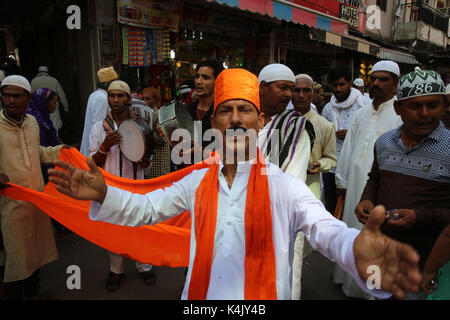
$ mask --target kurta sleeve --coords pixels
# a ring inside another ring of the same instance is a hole
[[[91,156],[98,152],[100,146],[103,142],[104,138],[102,137],[101,130],[103,130],[103,126],[102,122],[96,122],[93,127],[89,135],[89,141],[88,154]]]
[[[137,194],[109,186],[103,204],[93,201],[92,202],[89,215],[91,220],[101,221],[119,225],[130,226],[135,227],[145,225],[153,225],[176,216],[184,211],[189,210],[192,199],[190,190],[195,190],[199,182],[192,181],[192,173],[166,189],[158,189],[145,195]]]
[[[377,205],[377,195],[379,187],[380,177],[378,162],[377,160],[376,147],[374,147],[374,159],[371,170],[369,174],[369,178],[363,191],[360,201],[367,200],[371,201],[374,205]]]
[[[336,141],[335,130],[333,125],[329,126],[323,126],[323,132],[324,140],[323,138],[324,143],[322,151],[322,158],[318,160],[320,163],[320,172],[325,173],[332,169],[332,168],[336,166]]]
[[[302,187],[299,183],[295,183],[288,188],[291,197],[296,197],[296,201],[293,220],[295,228],[292,232],[302,231],[313,248],[332,261],[336,262],[345,271],[350,274],[362,290],[381,299],[388,299],[392,294],[379,290],[370,290],[360,276],[356,266],[353,248],[354,241],[360,231],[349,227],[343,222],[334,218],[325,208],[322,204],[307,187]]]
[[[355,133],[358,123],[358,110],[354,116],[351,123],[350,129],[347,133],[337,163],[335,176],[336,188],[341,189],[347,189],[348,176],[350,171],[351,161],[353,154],[353,149],[356,137],[355,138]]]

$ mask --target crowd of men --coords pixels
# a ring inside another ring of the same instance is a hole
[[[333,282],[341,284],[345,296],[364,299],[388,299],[391,292],[397,298],[420,299],[449,297],[442,283],[449,280],[449,252],[442,249],[448,241],[450,214],[450,85],[446,86],[437,72],[417,68],[404,76],[394,61],[378,61],[372,68],[368,93],[363,79],[353,79],[350,67],[342,66],[329,71],[328,79],[333,95],[325,105],[323,86],[306,74],[294,74],[290,67],[280,64],[268,64],[256,76],[243,69],[224,69],[218,61],[205,60],[197,64],[193,90],[184,86],[179,91],[185,106],[194,121],[201,121],[203,133],[211,129],[217,129],[223,139],[220,161],[206,170],[195,170],[172,187],[142,196],[105,185],[97,166],[114,175],[130,179],[156,178],[170,173],[173,143],[164,136],[158,116],[161,102],[157,88],[145,86],[141,92],[132,92],[112,67],[99,69],[97,89],[88,99],[80,152],[88,158],[89,171],[84,171],[57,160],[61,148],[71,148],[58,139],[61,120],[55,107],[54,96],[67,110],[68,104],[59,82],[50,76],[46,67],[39,67],[39,73],[32,82],[18,75],[10,75],[1,80],[2,110],[0,114],[0,188],[7,187],[8,182],[43,191],[49,164],[55,164],[67,171],[49,169],[50,181],[56,184],[57,190],[74,198],[93,201],[90,219],[134,226],[154,224],[188,209],[194,222],[191,234],[190,256],[182,299],[301,299],[302,260],[313,248],[336,263]],[[6,299],[32,298],[39,293],[39,269],[58,258],[50,218],[30,203],[17,201],[1,195],[1,219],[3,280]],[[152,156],[135,163],[124,157],[119,146],[121,138],[118,128],[125,119],[145,119],[153,131],[154,151]],[[106,289],[113,292],[118,290],[124,274],[122,257],[109,251],[110,267],[107,273]],[[367,265],[376,264],[378,256],[384,257],[381,291],[368,289],[365,283]],[[151,265],[136,261],[136,266],[145,285],[152,285],[157,279]],[[256,141],[227,133],[231,130],[256,133]],[[343,203],[341,221],[333,216],[339,203]],[[237,159],[238,150],[244,150],[245,159]],[[124,218],[124,212],[135,212],[136,216]],[[266,170],[266,174],[255,173],[255,168]],[[206,148],[211,141],[202,141],[201,148]],[[258,152],[251,156],[252,142]]]

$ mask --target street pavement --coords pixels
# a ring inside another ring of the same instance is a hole
[[[72,232],[63,237],[56,237],[59,259],[41,268],[40,276],[41,292],[45,300],[169,300],[175,300],[179,299],[185,278],[184,273],[186,268],[153,267],[157,277],[156,283],[150,286],[146,286],[140,277],[133,261],[125,258],[124,262],[125,276],[118,291],[113,293],[106,291],[105,284],[109,268],[109,257],[106,250],[93,244]],[[333,272],[334,264],[317,252],[313,251],[303,260],[302,283],[302,300],[351,300],[342,293],[340,286],[333,283],[331,279]],[[75,278],[74,268],[79,271],[79,288],[73,288],[76,283]]]
[[[58,260],[45,266],[41,270],[41,291],[58,300],[174,300],[178,299],[184,284],[185,276],[184,277],[185,268],[153,267],[157,277],[156,283],[150,286],[146,286],[139,276],[133,261],[125,259],[125,276],[118,291],[113,293],[106,291],[105,283],[109,269],[109,258],[106,250],[91,243],[75,234],[71,233],[61,238],[56,238],[59,254]],[[302,300],[349,300],[342,292],[339,286],[333,283],[331,279],[333,272],[334,264],[317,252],[312,252],[304,259],[302,275]],[[73,283],[73,270],[71,273],[69,267],[74,265],[79,267],[81,278],[80,284],[81,288],[68,289],[67,282]]]

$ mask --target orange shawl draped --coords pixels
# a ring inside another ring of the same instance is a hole
[[[189,258],[189,247],[191,222],[190,213],[186,211],[178,216],[153,226],[131,227],[115,225],[103,222],[89,220],[90,201],[75,200],[56,191],[54,183],[49,182],[42,193],[25,187],[14,185],[1,190],[0,193],[17,200],[32,202],[44,212],[57,221],[89,241],[107,250],[140,262],[163,266],[176,267],[188,266]],[[176,172],[150,180],[134,180],[117,177],[101,169],[107,184],[116,187],[136,193],[144,194],[160,188],[168,187],[193,171],[208,166],[203,162]],[[62,149],[59,159],[67,162],[78,168],[88,170],[86,159],[76,148]]]
[[[257,164],[252,166],[249,179],[245,211],[245,281],[244,296],[246,300],[277,300],[276,283],[276,269],[274,247],[273,242],[271,210],[269,188],[264,159],[259,149]],[[195,219],[196,252],[190,281],[188,299],[201,300],[206,300],[209,284],[214,245],[215,229],[217,220],[219,185],[218,177],[219,171],[219,164],[212,165],[203,178],[196,192],[195,209]]]

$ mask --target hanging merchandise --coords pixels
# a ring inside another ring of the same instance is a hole
[[[131,67],[146,67],[157,63],[161,63],[170,58],[171,43],[170,36],[170,32],[165,30],[150,29],[146,29],[124,26],[122,28],[122,63]]]
[[[163,50],[163,57],[166,59],[170,59],[170,49],[171,51],[170,44],[170,36],[169,31],[162,31]]]
[[[145,37],[146,37],[145,44],[145,50],[146,64],[152,64],[153,61],[156,61],[156,51],[154,48],[153,41],[154,43],[153,36],[153,31],[151,28],[150,30],[146,30]]]
[[[156,50],[156,61],[158,62],[162,62],[164,61],[163,48],[163,42],[162,31],[160,30],[155,30],[154,34],[154,38]]]
[[[122,58],[123,56],[122,62],[124,65],[128,65],[129,61],[128,56],[128,31],[127,27],[123,27],[122,30]]]
[[[145,30],[137,28],[132,28],[128,27],[128,53],[129,65],[130,67],[145,66],[145,55],[144,51],[145,37]]]

